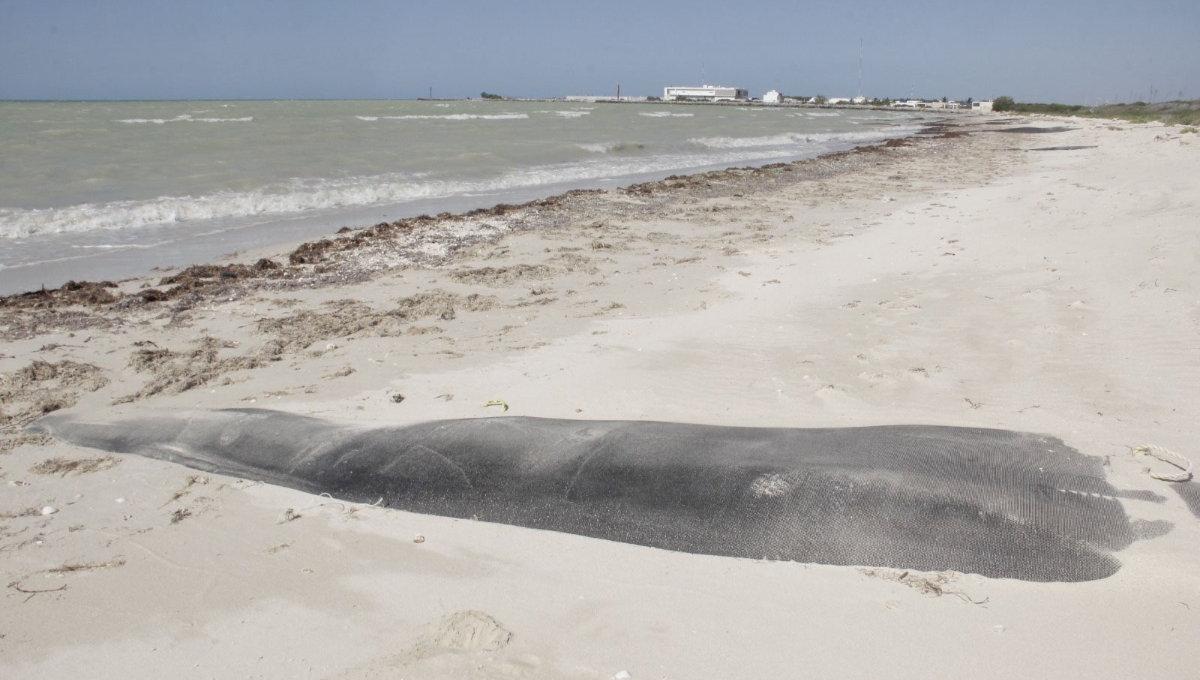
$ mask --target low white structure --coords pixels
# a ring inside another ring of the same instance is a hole
[[[782,96],[777,90],[771,90],[763,95],[762,100],[764,104],[779,104],[782,100]]]
[[[893,107],[934,110],[959,110],[961,106],[958,101],[948,101],[944,102],[939,100],[929,101],[911,99],[904,101],[894,101],[889,105]]]
[[[976,101],[972,102],[971,109],[973,113],[991,113],[993,110],[993,101],[989,100],[984,101]]]
[[[837,105],[849,103],[851,102],[851,98],[837,97],[832,97],[827,99],[826,103],[832,105]]]
[[[687,86],[668,86],[664,88],[663,100],[672,101],[682,98],[715,101],[748,100],[748,90],[742,88],[706,85],[697,87]]]
[[[858,95],[851,100],[855,104],[866,104],[869,100],[863,95]]]

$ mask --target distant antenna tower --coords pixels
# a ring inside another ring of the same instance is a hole
[[[860,97],[863,96],[862,82],[862,61],[863,41],[860,37],[859,69],[858,74],[858,94]]]

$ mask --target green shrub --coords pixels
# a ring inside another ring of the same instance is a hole
[[[495,100],[504,99],[501,95],[490,93],[485,91],[481,93],[481,99]]]
[[[1139,102],[1124,104],[1111,104],[1092,107],[1077,105],[1011,102],[1011,98],[1002,97],[995,100],[993,110],[1026,113],[1097,118],[1114,118],[1136,123],[1159,121],[1169,125],[1181,125],[1194,127],[1200,124],[1200,100],[1162,102],[1151,104]]]

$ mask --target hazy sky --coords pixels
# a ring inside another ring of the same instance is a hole
[[[773,88],[789,94],[857,95],[859,40],[863,40],[863,93],[870,96],[984,98],[1007,94],[1019,100],[1081,103],[1150,98],[1200,98],[1200,0],[1130,0],[884,1],[805,2],[797,1],[555,0],[425,1],[183,0],[0,0],[0,99],[285,98],[408,98],[420,96],[478,96],[482,90],[515,96],[553,96],[612,92],[620,82],[623,94],[659,94],[667,84],[699,84],[702,64],[710,83],[748,87],[754,96]]]

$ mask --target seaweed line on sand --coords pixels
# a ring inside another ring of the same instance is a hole
[[[789,163],[725,169],[631,185],[617,190],[575,190],[518,205],[503,204],[458,214],[423,215],[361,229],[342,228],[335,236],[305,243],[286,256],[286,264],[265,257],[252,264],[196,265],[160,279],[156,286],[122,294],[115,282],[69,282],[62,287],[0,297],[0,337],[11,339],[57,330],[98,326],[114,323],[101,314],[89,313],[115,307],[124,310],[169,303],[175,311],[186,310],[202,302],[242,297],[256,290],[289,290],[361,283],[384,271],[410,267],[444,267],[463,251],[481,243],[494,243],[508,233],[556,229],[601,215],[618,219],[654,214],[671,201],[737,196],[801,182],[825,179],[884,163],[898,152],[933,153],[967,133],[947,125],[931,125],[917,135]]]
[[[79,390],[93,393],[109,383],[98,366],[66,360],[57,363],[35,360],[23,368],[0,375],[0,452],[7,452],[22,444],[45,444],[51,439],[46,435],[25,433],[21,428],[27,423],[46,414],[75,405],[80,397]]]

